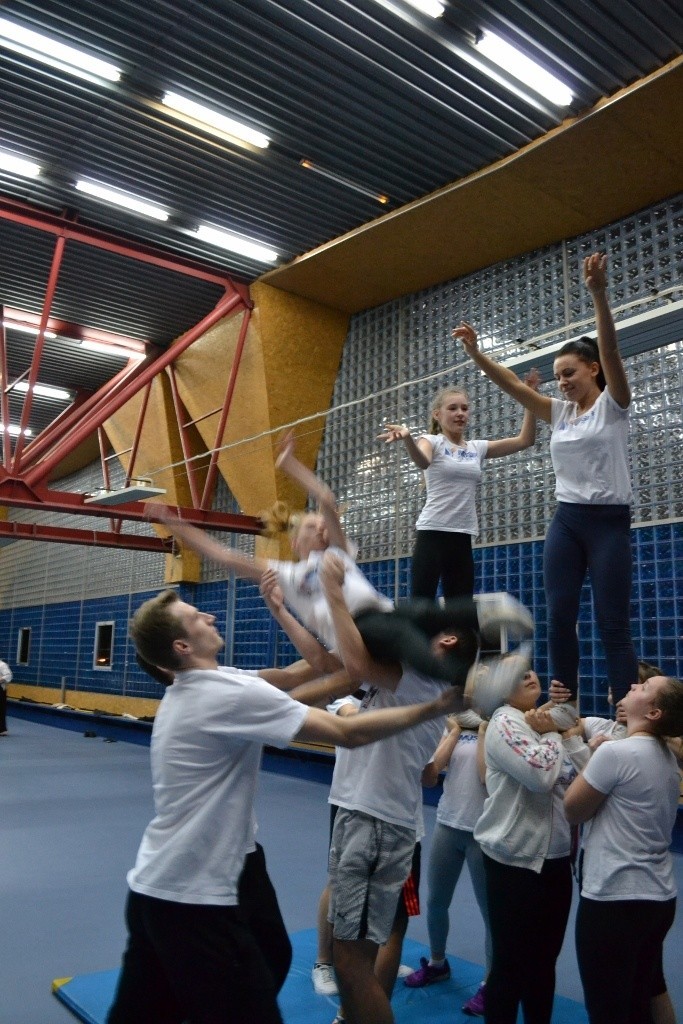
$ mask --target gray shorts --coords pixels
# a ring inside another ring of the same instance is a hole
[[[346,941],[365,939],[383,945],[390,936],[402,886],[410,874],[412,857],[416,839],[415,830],[386,822],[361,812],[340,808],[336,816],[329,855],[330,897],[328,920],[332,925],[335,939]]]

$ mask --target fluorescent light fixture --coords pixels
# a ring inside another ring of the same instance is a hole
[[[144,358],[144,352],[134,350],[130,348],[93,341],[85,339],[80,342],[81,347],[86,350],[111,356],[116,358],[133,359],[140,360]]]
[[[97,182],[82,179],[76,182],[76,189],[103,201],[155,219],[161,221],[167,221],[170,213],[162,208],[121,190],[109,187]]]
[[[39,331],[38,327],[9,320],[3,320],[2,323],[5,328],[11,330],[36,336],[38,335]],[[43,336],[45,340],[54,340],[57,336],[54,332],[46,330]]]
[[[573,92],[557,78],[493,32],[486,30],[475,41],[475,48],[492,62],[505,70],[509,74],[541,95],[557,106],[562,107],[568,106],[573,101]]]
[[[9,424],[7,428],[7,432],[12,436],[19,436],[20,433],[27,437],[32,436],[33,432],[30,428],[26,428],[23,432],[18,425],[13,424]],[[6,431],[4,425],[0,424],[0,431],[2,432]]]
[[[366,187],[358,184],[336,173],[320,167],[307,158],[304,158],[299,161],[300,166],[317,174],[369,197],[384,205],[388,204],[390,200],[387,195],[377,193]]]
[[[35,384],[32,389],[33,395],[64,401],[71,400],[72,396],[70,392],[66,390],[48,385],[39,384]],[[11,390],[24,393],[29,392],[29,385],[27,381],[20,381],[12,386]]]
[[[0,151],[0,170],[7,171],[10,173],[33,178],[37,177],[41,174],[41,169],[39,165],[25,159],[18,157],[13,154],[6,151]]]
[[[439,0],[405,0],[405,2],[416,10],[433,18],[438,18],[444,15],[445,8],[445,4]]]
[[[188,116],[195,121],[200,122],[205,126],[216,129],[222,133],[251,144],[259,148],[267,148],[271,140],[263,133],[241,123],[221,113],[174,92],[166,92],[162,98],[162,104],[170,109]]]
[[[102,80],[117,82],[121,76],[121,70],[112,64],[26,28],[0,17],[0,44],[14,51],[86,80]]]
[[[197,238],[208,243],[245,256],[260,262],[271,263],[275,262],[279,257],[278,253],[260,244],[209,225],[201,225],[194,234]]]

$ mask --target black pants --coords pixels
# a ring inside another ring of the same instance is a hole
[[[555,965],[563,943],[572,898],[572,877],[569,857],[545,861],[540,873],[499,863],[484,854],[489,922],[492,941],[492,964],[486,987],[485,1020],[488,1024],[516,1024],[518,1008],[521,1004],[525,1024],[550,1024],[555,990]]]
[[[464,685],[470,668],[476,657],[476,641],[469,645],[472,650],[471,656],[458,653],[459,643],[454,653],[440,657],[432,651],[431,640],[441,632],[468,630],[478,634],[478,619],[475,601],[470,598],[461,598],[448,601],[442,606],[430,600],[412,600],[399,605],[392,611],[385,612],[371,611],[358,613],[354,621],[371,656],[377,660],[399,662],[409,665],[424,675],[449,682],[454,685]]]
[[[3,733],[7,731],[6,718],[7,696],[7,690],[0,684],[0,733]]]
[[[444,598],[471,597],[474,591],[474,563],[472,551],[472,537],[468,534],[435,530],[417,530],[412,559],[412,577],[411,594],[413,598],[435,599],[440,580]]]
[[[651,1024],[650,999],[662,989],[660,971],[663,941],[674,920],[676,899],[661,902],[644,900],[612,901],[598,901],[581,897],[576,920],[576,940],[577,958],[590,1024]]]
[[[261,847],[246,858],[239,886],[239,907],[174,903],[130,892],[126,910],[129,938],[115,999],[107,1018],[109,1024],[283,1024],[276,998],[291,964],[291,947],[266,868]]]

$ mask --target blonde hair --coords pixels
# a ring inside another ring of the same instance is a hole
[[[262,523],[261,534],[268,539],[277,538],[280,534],[290,532],[294,529],[299,525],[301,517],[300,513],[293,513],[286,503],[278,500],[269,508],[259,513],[258,517]]]
[[[441,433],[441,427],[435,415],[436,413],[446,401],[447,396],[454,394],[461,395],[469,401],[469,396],[465,388],[455,387],[440,390],[434,397],[430,406],[430,433],[435,434]]]

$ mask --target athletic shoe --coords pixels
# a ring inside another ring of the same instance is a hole
[[[332,1024],[346,1024],[345,1018],[340,1014],[338,1013],[332,1022]]]
[[[469,672],[464,693],[473,708],[481,713],[483,717],[490,718],[496,709],[505,704],[512,693],[522,680],[530,665],[531,643],[525,642],[512,654],[499,658],[489,659],[474,666]]]
[[[404,978],[408,976],[414,972],[411,966],[404,964],[400,964],[398,969],[397,976],[399,978]]]
[[[462,1012],[470,1016],[484,1016],[485,1010],[485,983],[482,983],[475,994],[462,1007]]]
[[[430,965],[426,957],[420,957],[420,968],[408,975],[404,980],[404,984],[409,987],[414,988],[422,987],[436,982],[449,980],[451,975],[450,967],[447,960],[440,966]]]
[[[571,728],[576,725],[579,719],[579,715],[577,707],[571,703],[561,703],[549,709],[549,713],[555,724],[559,732],[563,732]]]
[[[528,609],[515,598],[505,592],[474,595],[474,600],[477,606],[477,611],[480,634],[485,641],[493,645],[499,644],[501,639],[501,629],[508,631],[520,640],[530,638],[534,632],[534,626],[533,619]]]
[[[325,963],[316,963],[313,968],[311,974],[314,989],[317,994],[328,996],[338,995],[338,988],[333,968],[331,964]]]

